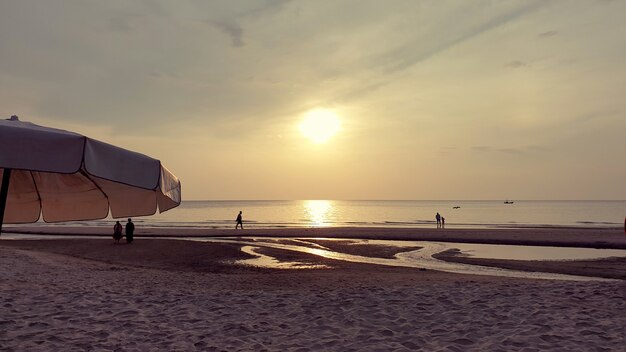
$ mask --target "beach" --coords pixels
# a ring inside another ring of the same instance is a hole
[[[355,1],[300,1],[278,0],[234,1],[55,1],[0,1],[0,106],[4,107],[0,122],[0,351],[136,351],[305,352],[470,351],[626,351],[626,103],[626,45],[626,1]]]
[[[145,228],[132,245],[113,245],[109,238],[0,240],[2,316],[1,346],[8,351],[94,350],[129,351],[159,350],[178,351],[437,351],[498,351],[570,350],[621,351],[625,343],[626,309],[626,281],[575,281],[526,279],[477,275],[465,275],[429,270],[348,262],[320,257],[311,254],[268,248],[263,251],[283,261],[302,261],[326,267],[322,269],[270,269],[237,264],[249,257],[237,243],[210,243],[145,237],[150,234]],[[624,244],[617,231],[597,232],[574,231],[571,237],[557,230],[547,241],[619,247]],[[455,240],[484,241],[539,240],[546,234],[532,235],[533,229],[519,230],[493,230],[481,235],[464,232],[445,234]],[[278,237],[327,237],[332,233],[345,233],[347,238],[373,231],[361,229],[291,229],[278,231],[250,230],[256,237],[266,232]],[[311,245],[325,244],[335,250],[372,257],[394,257],[394,249],[374,245],[347,246],[345,241],[310,240]],[[393,236],[442,237],[435,231],[413,232],[395,229]],[[586,265],[573,266],[563,272],[585,275]],[[626,264],[617,261],[605,269],[620,274]],[[230,236],[245,233],[228,231]],[[544,263],[537,262],[534,269],[542,267]]]

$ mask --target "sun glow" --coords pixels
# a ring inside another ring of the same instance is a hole
[[[327,141],[340,130],[340,122],[338,116],[334,111],[326,109],[315,109],[306,113],[302,122],[299,126],[301,133],[314,142],[319,144]]]
[[[309,200],[304,202],[305,215],[312,225],[319,227],[329,226],[329,218],[333,210],[333,206],[332,201],[324,200]]]

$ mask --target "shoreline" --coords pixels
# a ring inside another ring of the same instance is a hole
[[[138,226],[135,233],[135,237],[174,238],[220,237],[269,237],[292,238],[320,238],[421,241],[496,244],[536,246],[572,247],[610,249],[626,249],[626,236],[622,229],[574,228],[533,228],[479,229],[435,229],[413,228],[352,227],[285,228],[236,230],[232,229],[195,229],[173,227],[169,228],[150,228]],[[3,227],[3,234],[55,236],[94,236],[111,237],[112,230],[104,227],[38,226]]]

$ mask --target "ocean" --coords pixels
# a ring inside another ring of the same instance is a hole
[[[516,201],[512,204],[505,204],[503,200],[493,201],[480,201],[370,200],[362,201],[320,200],[266,201],[231,200],[227,201],[184,201],[179,207],[164,213],[145,217],[136,217],[133,221],[145,227],[234,228],[236,215],[243,210],[244,227],[249,228],[317,227],[435,227],[435,215],[438,211],[445,218],[446,228],[473,228],[553,226],[598,227],[623,228],[626,214],[626,201]],[[65,226],[111,226],[111,219],[104,220],[71,222],[59,224]]]

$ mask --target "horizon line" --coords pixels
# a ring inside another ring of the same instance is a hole
[[[614,201],[618,202],[622,201],[626,201],[626,199],[513,199],[511,198],[507,199],[504,198],[500,199],[190,199],[182,200],[182,202],[206,202],[210,201],[219,202],[233,202],[237,201],[241,202],[280,201],[408,201],[436,201],[457,202],[480,201],[511,201],[515,202],[536,201]]]

